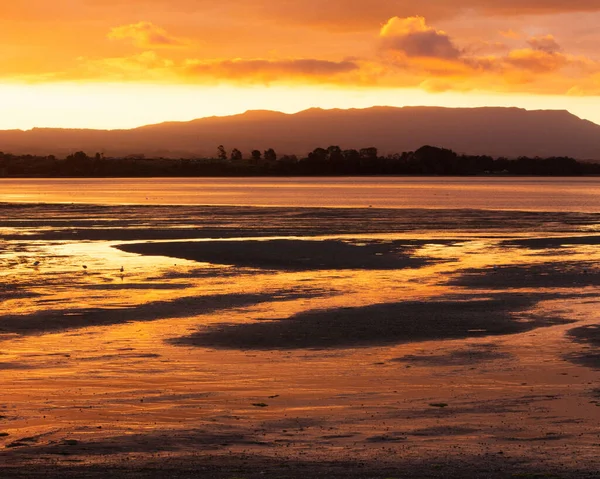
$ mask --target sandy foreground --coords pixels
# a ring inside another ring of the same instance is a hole
[[[591,478],[600,476],[600,214],[425,210],[45,205],[3,204],[0,213],[0,477],[346,478],[529,477]]]

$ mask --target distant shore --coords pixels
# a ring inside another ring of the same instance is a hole
[[[51,156],[15,155],[0,152],[0,177],[27,177],[48,178],[71,177],[243,177],[362,176],[501,176],[505,175],[526,176],[575,176],[600,175],[600,163],[580,161],[567,157],[545,157],[494,158],[484,155],[460,155],[449,149],[425,146],[413,151],[382,156],[375,147],[359,149],[343,150],[338,146],[314,149],[304,157],[293,155],[278,156],[273,149],[262,152],[255,150],[250,158],[245,158],[237,148],[228,154],[221,145],[217,158],[147,158],[143,155],[109,158],[99,153],[91,156],[81,150],[62,159]]]

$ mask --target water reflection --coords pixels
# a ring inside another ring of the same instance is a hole
[[[596,406],[584,401],[599,372],[581,359],[591,343],[572,341],[567,332],[575,327],[588,329],[598,322],[597,278],[600,253],[594,244],[563,242],[533,249],[518,241],[559,236],[582,237],[597,228],[595,214],[349,210],[343,212],[217,208],[12,206],[0,221],[7,234],[0,246],[0,375],[6,399],[0,410],[1,444],[33,436],[36,441],[4,451],[62,452],[68,438],[90,446],[77,454],[90,464],[108,460],[97,452],[150,454],[157,443],[152,431],[163,431],[173,437],[173,455],[186,452],[205,440],[213,446],[217,431],[233,431],[241,441],[229,440],[223,451],[258,450],[284,454],[278,445],[286,441],[285,457],[298,457],[318,443],[319,455],[343,451],[375,458],[383,443],[398,454],[403,442],[387,439],[410,436],[414,448],[425,448],[434,433],[437,447],[450,448],[460,436],[465,451],[476,453],[483,440],[520,458],[517,438],[524,437],[523,425],[533,408],[546,408],[527,429],[528,437],[542,437],[561,423],[557,445],[572,452],[593,445]],[[305,258],[310,268],[287,267],[285,257]],[[277,255],[284,241],[285,254],[267,265],[256,254]],[[223,341],[233,335],[237,342],[224,350]],[[190,433],[190,429],[206,432],[212,439]]]
[[[591,177],[576,178],[464,177],[358,177],[352,178],[221,178],[61,179],[0,179],[0,202],[63,203],[162,205],[221,205],[252,206],[389,208],[482,209],[545,211],[573,211],[600,212],[599,179]]]

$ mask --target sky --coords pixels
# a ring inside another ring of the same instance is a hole
[[[152,123],[240,113],[249,109],[270,109],[291,113],[312,107],[333,108],[363,108],[376,105],[404,106],[431,105],[454,107],[515,106],[530,109],[566,109],[579,116],[600,124],[600,0],[236,0],[13,0],[0,3],[0,129],[43,127],[93,128],[128,128]]]

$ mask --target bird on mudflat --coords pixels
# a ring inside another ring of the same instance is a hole
[[[87,265],[84,265],[82,266],[85,271],[87,269]]]
[[[33,264],[33,266],[38,266],[40,265],[40,261],[35,261]]]
[[[125,267],[121,266],[120,271],[122,274],[124,272],[124,268]]]

